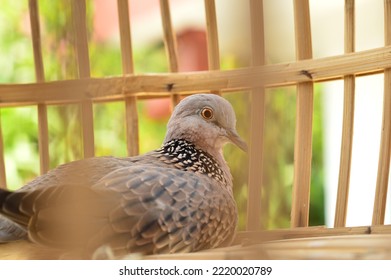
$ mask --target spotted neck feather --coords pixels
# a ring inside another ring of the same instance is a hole
[[[173,165],[177,168],[186,171],[191,171],[197,173],[204,174],[224,185],[231,181],[231,176],[229,172],[224,172],[224,167],[228,170],[228,166],[222,167],[210,154],[200,149],[196,148],[194,144],[186,140],[180,139],[173,139],[163,144],[161,148],[156,151],[160,160]]]

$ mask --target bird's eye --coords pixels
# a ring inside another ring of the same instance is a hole
[[[213,110],[211,109],[212,108],[206,107],[202,109],[201,114],[201,115],[205,120],[209,120],[213,118]]]

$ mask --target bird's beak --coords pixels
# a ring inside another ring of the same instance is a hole
[[[228,138],[231,142],[237,146],[242,150],[247,153],[248,151],[248,146],[246,142],[238,135],[236,131],[232,130],[231,130],[229,131],[228,132]]]

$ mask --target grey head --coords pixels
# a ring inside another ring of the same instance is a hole
[[[176,106],[168,123],[167,128],[167,133],[164,142],[166,143],[171,140],[176,139],[183,139],[192,143],[198,148],[207,152],[220,162],[222,159],[222,148],[226,143],[230,142],[236,145],[244,151],[247,151],[247,144],[241,139],[236,130],[236,118],[235,113],[230,103],[220,96],[212,94],[196,94],[185,98]]]

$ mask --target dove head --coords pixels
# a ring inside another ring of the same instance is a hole
[[[192,143],[197,147],[207,152],[217,158],[221,155],[222,147],[228,142],[233,143],[244,151],[247,151],[247,144],[241,139],[236,130],[236,118],[235,113],[230,103],[220,96],[212,94],[196,94],[188,97],[184,99],[176,106],[168,123],[167,128],[167,133],[165,138],[165,142],[175,139],[183,139]]]

